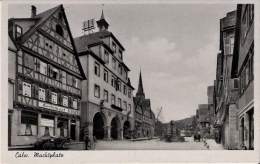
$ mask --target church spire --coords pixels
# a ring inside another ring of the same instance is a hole
[[[97,23],[100,33],[102,31],[106,31],[107,30],[109,25],[105,19],[104,13],[103,10],[103,3],[102,5],[102,13],[99,21],[97,21]]]
[[[143,96],[144,97],[145,96],[143,88],[142,79],[141,71],[140,69],[139,82],[138,89],[136,95],[137,96]]]

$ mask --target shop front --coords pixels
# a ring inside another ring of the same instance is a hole
[[[72,110],[76,111],[77,110],[62,107],[56,107],[58,106],[50,104],[43,102],[39,102],[37,107],[29,106],[25,106],[21,104],[17,103],[9,119],[10,123],[9,131],[10,134],[9,145],[25,145],[34,144],[39,137],[46,136],[69,137],[73,140],[79,140],[79,125],[80,119],[79,115],[72,114]]]

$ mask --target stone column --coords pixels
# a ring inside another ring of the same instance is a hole
[[[75,136],[76,134],[75,138],[76,136],[76,141],[79,141],[80,129],[80,121],[78,120],[76,120],[76,124],[75,131],[76,129]]]
[[[19,109],[17,109],[17,135],[21,135],[21,110]]]
[[[106,126],[102,127],[104,128],[104,139],[102,140],[107,140],[107,141],[111,140],[111,126]]]
[[[68,122],[67,135],[67,137],[71,137],[71,119],[69,117]]]
[[[55,116],[54,121],[54,134],[55,136],[59,136],[58,133],[57,127],[58,121],[58,116]]]
[[[37,132],[39,137],[43,136],[42,135],[40,130],[41,126],[41,121],[42,113],[38,113],[38,121]]]
[[[118,128],[119,139],[122,140],[123,140],[123,129],[122,128]]]
[[[244,129],[244,135],[245,141],[244,142],[247,149],[249,148],[249,117],[248,113],[245,113],[244,116],[244,127],[245,131]]]

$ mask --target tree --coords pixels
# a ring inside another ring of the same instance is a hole
[[[162,122],[164,118],[163,115],[162,111],[162,107],[156,110],[156,122],[161,121]]]

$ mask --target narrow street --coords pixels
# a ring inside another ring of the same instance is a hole
[[[206,142],[209,144],[209,149],[205,146],[203,141],[199,142],[194,142],[192,137],[186,137],[185,140],[187,141],[183,142],[173,142],[169,143],[164,141],[160,141],[159,139],[148,140],[138,141],[120,140],[108,141],[98,140],[96,147],[94,150],[221,150],[223,149],[221,145],[220,144],[216,144],[214,140],[210,139]],[[75,145],[70,145],[70,149],[68,150],[82,150],[84,145],[80,144],[73,144]]]

